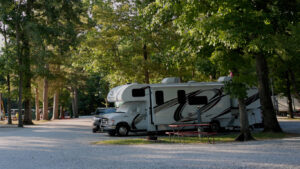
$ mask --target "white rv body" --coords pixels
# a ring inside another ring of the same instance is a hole
[[[107,98],[109,102],[114,102],[118,105],[116,113],[105,114],[102,123],[105,127],[104,129],[112,135],[116,133],[120,135],[126,134],[129,132],[121,133],[119,132],[120,126],[131,131],[149,131],[147,132],[169,130],[168,125],[179,123],[198,123],[198,111],[201,115],[201,122],[211,123],[215,123],[220,127],[227,128],[240,126],[239,119],[238,104],[236,99],[231,99],[229,95],[224,94],[223,90],[224,84],[220,82],[201,82],[179,83],[171,83],[154,84],[129,84],[116,87],[111,90],[108,95]],[[246,102],[248,112],[249,122],[250,125],[258,124],[262,122],[260,111],[260,106],[257,89],[250,89],[248,92],[248,98]]]

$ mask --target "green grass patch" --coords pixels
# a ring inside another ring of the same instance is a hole
[[[131,145],[152,144],[160,143],[166,144],[176,144],[180,143],[189,144],[193,144],[208,143],[208,138],[206,137],[199,138],[197,137],[183,137],[177,138],[179,137],[174,137],[170,140],[168,136],[159,136],[157,141],[154,141],[141,138],[135,139],[125,139],[111,140],[107,140],[95,142],[92,144],[100,144],[104,145],[108,144],[113,145]],[[300,134],[284,133],[269,133],[261,132],[259,133],[252,133],[253,137],[257,140],[258,140],[279,139],[293,137],[300,137]],[[234,134],[218,135],[214,137],[215,143],[217,143],[234,142],[236,137],[238,136],[238,133]],[[212,138],[210,138],[210,141],[212,141]]]
[[[95,142],[92,144],[104,144],[121,145],[136,145],[145,144],[162,143],[166,143],[162,140],[152,141],[145,139],[139,138],[141,139],[125,139],[111,140],[107,140]]]

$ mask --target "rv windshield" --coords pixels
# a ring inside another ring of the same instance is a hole
[[[116,108],[118,108],[125,102],[115,102],[114,104]]]
[[[137,110],[137,104],[138,106],[137,102],[126,102],[128,103],[124,103],[118,108],[116,113],[121,113],[136,112]]]

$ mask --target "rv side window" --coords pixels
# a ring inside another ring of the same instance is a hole
[[[178,90],[177,93],[178,101],[181,105],[182,104],[186,103],[186,98],[185,91],[183,90]]]
[[[193,97],[189,97],[188,100],[189,105],[201,105],[209,103],[208,102],[208,100],[206,96],[191,96]]]
[[[164,96],[163,91],[156,91],[155,94],[156,103],[157,105],[161,105],[164,104]]]
[[[132,89],[132,96],[135,97],[144,97],[145,95],[145,90],[143,89]]]

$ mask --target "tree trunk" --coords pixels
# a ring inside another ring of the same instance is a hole
[[[76,88],[74,88],[74,117],[77,118],[79,117],[78,112],[78,89]]]
[[[24,60],[24,110],[25,108],[24,115],[24,119],[23,124],[33,124],[32,119],[32,115],[30,103],[31,97],[31,72],[30,67],[31,63],[30,59],[30,49],[29,38],[30,38],[27,32],[25,30],[22,37],[24,56],[23,54]],[[25,10],[27,20],[25,24],[29,24],[31,20],[32,16],[31,17],[31,12],[33,0],[27,0],[26,7],[26,12]]]
[[[281,127],[280,127],[276,117],[276,114],[274,110],[271,98],[269,84],[268,73],[268,69],[267,62],[264,56],[260,54],[256,54],[256,70],[258,78],[258,87],[259,91],[260,101],[262,107],[262,111],[264,124],[264,131],[267,132],[282,132]]]
[[[60,119],[64,119],[65,117],[64,113],[63,106],[60,106]]]
[[[7,76],[7,109],[8,117],[7,121],[8,119],[8,124],[12,124],[11,113],[11,99],[10,84],[10,73],[8,73]],[[8,45],[7,44],[7,40],[6,31],[5,24],[3,24],[4,26],[3,30],[3,34],[5,47],[6,49]],[[6,59],[9,60],[9,58]]]
[[[7,78],[7,105],[8,119],[8,124],[12,124],[11,111],[11,98],[10,100],[11,95],[10,92],[11,94],[10,89],[10,76],[8,73]]]
[[[2,106],[2,93],[0,93],[0,120],[4,120],[5,119],[5,115],[4,111],[3,110],[4,108]],[[2,114],[4,113],[4,115]],[[4,119],[2,119],[3,117]]]
[[[43,98],[43,120],[49,120],[48,115],[48,80],[46,76],[44,79],[44,83]],[[46,68],[47,70],[49,65],[47,63]]]
[[[75,113],[75,105],[74,92],[72,88],[72,98],[71,96],[72,100],[71,98],[72,104],[72,114],[70,114],[70,118],[74,118],[73,117]]]
[[[299,100],[300,102],[300,93],[299,95],[300,91],[298,89],[296,84],[297,84],[295,77],[295,75],[293,71],[289,69],[289,71],[291,78],[291,84],[293,88],[294,92],[294,94],[298,101]]]
[[[38,85],[35,89],[35,110],[36,120],[39,121],[40,120],[40,116],[39,103],[39,96]]]
[[[17,49],[17,53],[19,64],[19,71],[18,69],[19,80],[18,89],[19,87],[18,96],[18,112],[19,110],[18,119],[18,127],[23,127],[22,114],[22,101],[23,83],[23,73],[21,68],[23,67],[23,63],[21,51],[20,42],[20,29],[19,31],[20,25],[19,26],[20,17],[20,13],[19,11],[20,5],[19,3],[17,11],[16,28],[16,33]]]
[[[245,141],[254,140],[254,138],[253,138],[249,129],[248,113],[247,113],[246,109],[245,100],[243,98],[239,98],[238,100],[239,104],[240,121],[241,132],[239,136],[234,140],[239,141]]]
[[[53,113],[52,120],[58,119],[58,115],[59,103],[59,91],[57,88],[54,94],[53,103]]]
[[[144,63],[145,63],[144,66],[145,79],[145,83],[147,84],[151,83],[149,81],[149,77],[148,62],[148,55],[147,48],[146,44],[144,44],[143,49]]]
[[[294,118],[293,113],[293,104],[292,106],[293,102],[292,103],[291,89],[290,91],[291,86],[289,77],[289,73],[287,71],[286,74],[286,89],[287,99],[288,109],[288,113],[290,116],[290,118]]]

